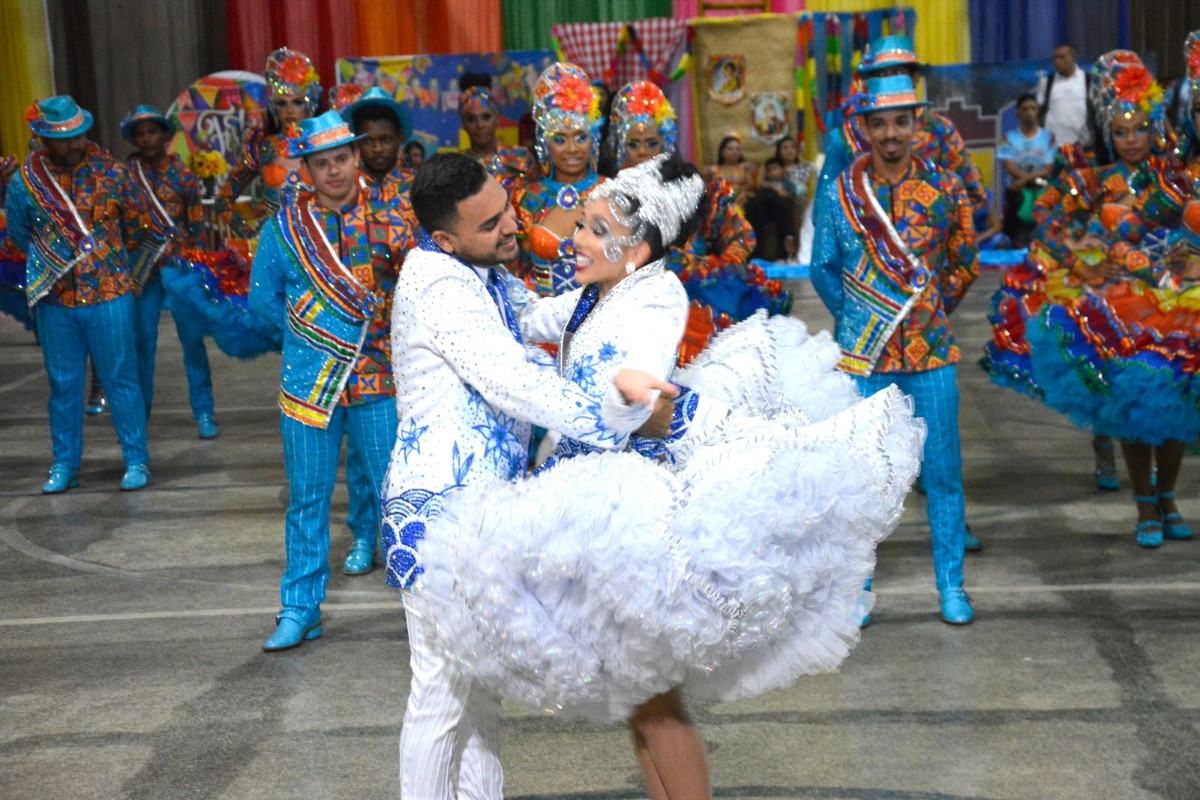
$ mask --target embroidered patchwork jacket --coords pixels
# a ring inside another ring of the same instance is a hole
[[[142,193],[135,187],[125,166],[96,144],[90,143],[83,161],[70,170],[54,165],[43,150],[33,151],[10,183],[6,204],[10,238],[27,256],[26,276],[27,300],[31,307],[43,299],[53,304],[70,307],[106,302],[129,292],[132,286],[129,255],[141,245],[151,223]]]
[[[390,296],[405,255],[415,242],[411,226],[392,208],[371,202],[362,190],[354,202],[337,212],[324,208],[311,192],[302,192],[284,205],[264,228],[252,267],[249,307],[284,330],[280,404],[282,413],[305,424],[325,428],[336,404],[359,404],[392,397],[395,393],[390,350]]]
[[[426,244],[411,253],[396,285],[391,325],[399,425],[384,493],[384,533],[388,583],[407,588],[421,571],[417,549],[430,519],[438,515],[448,495],[474,482],[521,477],[526,467],[531,423],[561,432],[565,436],[602,449],[619,449],[648,417],[650,408],[624,406],[614,388],[596,396],[559,377],[554,364],[542,350],[525,347],[505,286],[510,284],[502,268],[476,268]]]
[[[871,153],[861,154],[835,182],[822,187],[826,195],[821,218],[815,219],[816,235],[811,273],[814,286],[836,320],[836,338],[844,354],[839,366],[850,374],[868,375],[874,372],[915,372],[929,370],[957,362],[960,356],[947,319],[978,273],[971,205],[957,176],[914,157],[905,177],[895,184],[876,180],[870,170]]]
[[[979,212],[987,207],[988,201],[979,170],[973,163],[964,140],[950,120],[925,108],[916,111],[912,149],[913,155],[954,173],[960,178],[975,212]],[[825,158],[818,180],[817,199],[823,195],[821,188],[835,180],[860,153],[869,152],[869,144],[861,128],[862,116],[850,116],[838,129],[831,131],[825,142]],[[814,207],[814,220],[822,211],[820,199]]]
[[[149,235],[134,260],[133,275],[135,285],[140,288],[157,275],[156,270],[163,257],[180,254],[187,249],[201,246],[204,238],[204,215],[201,199],[200,181],[177,154],[169,154],[157,164],[150,164],[136,156],[130,159],[129,166],[131,177],[145,197],[151,223]]]

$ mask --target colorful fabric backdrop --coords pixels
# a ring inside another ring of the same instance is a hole
[[[516,144],[516,128],[521,116],[530,110],[533,87],[540,72],[557,59],[553,51],[534,51],[433,56],[396,56],[376,58],[338,58],[336,70],[338,84],[353,83],[366,87],[378,85],[408,107],[413,121],[414,136],[422,140],[430,152],[440,149],[461,149],[468,143],[460,137],[461,129],[458,114],[458,77],[465,72],[485,72],[494,76],[493,92],[503,114],[498,127],[499,139],[508,144]]]
[[[759,162],[774,154],[774,144],[782,134],[776,117],[782,112],[786,123],[782,135],[801,135],[807,158],[815,157],[825,132],[840,123],[840,108],[849,89],[853,73],[870,41],[886,34],[915,33],[917,14],[908,6],[853,13],[813,13],[692,19],[692,92],[696,138],[695,161],[713,164],[720,139],[731,132],[740,135],[747,160]]]
[[[606,78],[610,80],[609,87],[614,92],[627,83],[651,79],[650,70],[668,77],[678,52],[684,44],[687,33],[687,22],[682,20],[660,18],[640,21],[632,24],[641,52],[626,33],[622,44],[622,34],[631,23],[620,22],[596,23],[573,23],[552,26],[552,35],[559,45],[565,59],[582,67],[593,79]],[[618,49],[624,50],[618,58]]]

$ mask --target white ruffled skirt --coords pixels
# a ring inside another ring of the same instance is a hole
[[[827,334],[810,337],[800,322],[762,314],[726,331],[676,380],[733,408],[706,431],[692,432],[688,445],[669,466],[630,452],[581,455],[563,461],[525,481],[470,486],[448,501],[442,514],[430,521],[420,552],[425,571],[405,602],[434,624],[443,648],[488,689],[508,699],[600,722],[619,721],[654,695],[683,684],[694,697],[727,700],[749,697],[837,667],[859,638],[859,621],[871,604],[862,587],[874,566],[876,543],[893,531],[918,468],[925,426],[912,416],[911,400],[894,388],[862,400],[850,379],[833,371],[839,352]]]

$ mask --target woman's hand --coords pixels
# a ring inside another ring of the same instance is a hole
[[[678,389],[673,384],[659,379],[649,373],[640,370],[628,369],[621,369],[614,378],[614,385],[628,404],[647,405],[655,399],[654,392],[660,392],[663,397],[673,398],[678,396]]]

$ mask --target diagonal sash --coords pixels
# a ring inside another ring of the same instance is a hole
[[[144,165],[138,160],[132,160],[131,164],[133,177],[146,196],[151,218],[150,240],[140,250],[136,255],[132,273],[135,289],[138,293],[150,278],[154,268],[180,230],[155,193],[146,173]]]
[[[79,262],[90,255],[95,246],[92,234],[73,202],[46,165],[47,157],[44,151],[34,151],[21,167],[22,179],[33,201],[47,217],[47,224],[35,224],[31,232],[40,259],[29,259],[26,280],[28,305],[32,307],[45,296],[62,276]]]
[[[887,343],[909,313],[931,280],[930,271],[912,252],[880,205],[871,187],[866,168],[872,158],[869,153],[859,156],[839,178],[838,188],[843,210],[863,244],[864,255],[860,262],[843,275],[843,285],[856,310],[859,334],[851,351],[844,348],[839,366],[848,373],[866,376],[871,374]]]

